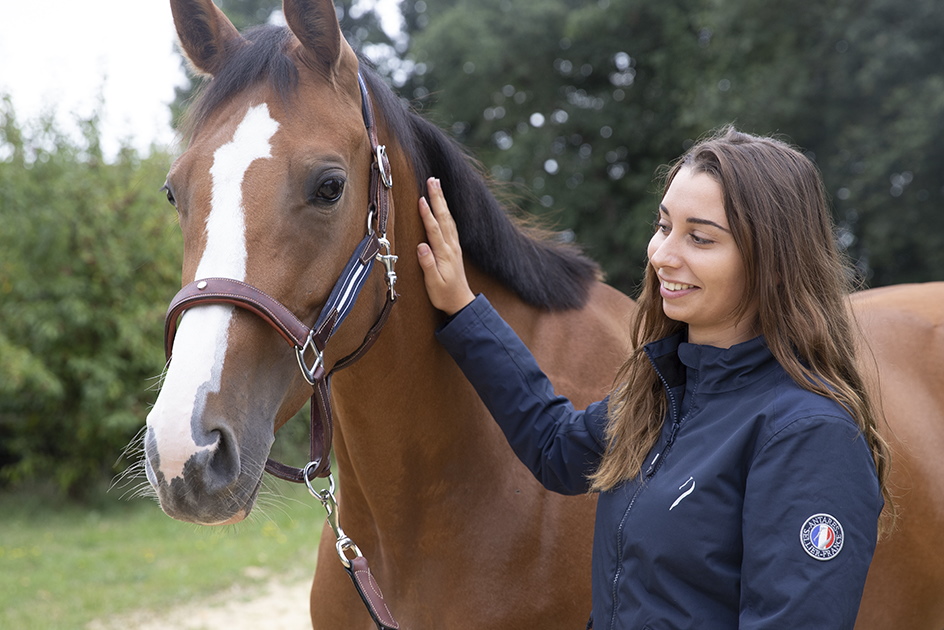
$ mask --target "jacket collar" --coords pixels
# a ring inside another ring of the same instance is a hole
[[[699,393],[718,393],[740,389],[758,381],[777,368],[778,364],[762,336],[750,340],[726,349],[689,343],[685,341],[686,331],[646,345],[645,350],[667,388],[671,390],[684,384],[693,370],[697,374]]]

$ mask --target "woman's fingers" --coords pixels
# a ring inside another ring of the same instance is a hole
[[[455,223],[447,205],[442,189],[440,180],[434,178],[430,178],[427,185],[431,206],[432,212],[443,234],[444,238],[458,245],[458,237]]]
[[[424,279],[429,297],[435,307],[449,314],[453,314],[475,299],[466,280],[457,230],[444,198],[439,180],[431,177],[427,183],[429,194],[429,203],[425,198],[420,198],[418,205],[422,221],[426,230],[428,243],[420,243],[417,248],[418,260],[424,274]]]

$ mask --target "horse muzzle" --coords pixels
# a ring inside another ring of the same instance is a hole
[[[273,440],[253,445],[241,444],[232,430],[224,426],[207,431],[199,443],[191,438],[173,440],[161,435],[161,429],[149,426],[144,438],[145,469],[148,480],[156,491],[163,511],[174,519],[205,525],[229,524],[243,520],[250,512],[258,495],[266,457]]]

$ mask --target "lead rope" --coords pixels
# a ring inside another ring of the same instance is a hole
[[[321,502],[327,513],[327,520],[336,538],[336,552],[343,566],[369,613],[379,630],[399,630],[400,626],[393,616],[383,597],[383,594],[370,569],[367,560],[354,542],[344,532],[340,525],[338,511],[338,506],[334,493],[335,487],[333,475],[328,475],[328,489],[315,489],[307,475],[307,466],[305,482],[310,493]],[[352,557],[348,557],[348,550],[352,553]]]

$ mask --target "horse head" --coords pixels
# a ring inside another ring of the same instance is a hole
[[[285,0],[284,12],[288,28],[262,27],[240,34],[210,0],[171,0],[181,46],[197,71],[211,77],[187,121],[188,148],[171,167],[166,184],[168,198],[177,209],[184,242],[182,277],[185,285],[202,278],[223,278],[257,287],[308,326],[316,320],[351,255],[370,227],[368,193],[373,149],[363,114],[358,58],[341,34],[332,1]],[[145,469],[167,515],[202,524],[236,523],[248,514],[258,494],[264,465],[277,429],[300,408],[311,393],[292,350],[264,320],[248,310],[218,300],[183,312],[173,338],[172,357],[158,398],[147,419]],[[386,290],[380,274],[370,274],[357,305],[329,344],[325,367],[356,350],[383,308]]]

